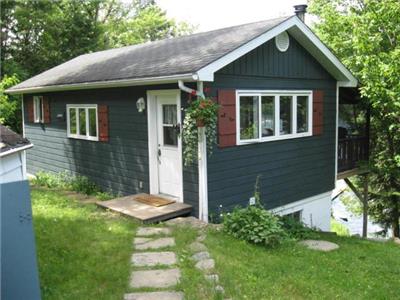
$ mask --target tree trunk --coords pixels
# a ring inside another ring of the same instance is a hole
[[[363,185],[364,183],[363,190],[363,196],[362,200],[363,204],[363,228],[362,235],[365,239],[367,236],[368,228],[368,174],[364,176],[364,180]]]
[[[392,223],[393,237],[395,237],[400,238],[400,226],[399,221],[400,215],[399,208],[399,202],[396,196],[393,200],[394,202],[394,210]]]

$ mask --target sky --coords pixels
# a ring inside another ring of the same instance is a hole
[[[177,21],[185,21],[193,25],[197,26],[195,32],[200,32],[263,20],[284,16],[289,16],[294,14],[294,5],[302,4],[306,4],[308,0],[156,0],[156,2],[162,9],[166,11],[168,16],[173,18]],[[312,20],[306,14],[306,22]]]

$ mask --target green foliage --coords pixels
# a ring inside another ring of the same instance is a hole
[[[1,78],[12,78],[10,74],[15,74],[21,81],[26,79],[80,55],[100,50],[178,36],[190,33],[195,29],[187,23],[180,23],[167,17],[166,13],[159,8],[154,1],[147,1],[144,6],[140,0],[88,0],[82,1],[60,0],[0,0],[1,24],[1,66],[0,74]],[[19,98],[9,96],[9,100],[5,101],[1,90],[1,121],[17,132],[21,132],[21,114],[19,110]],[[10,79],[6,79],[1,88],[8,87],[17,83],[16,81],[9,85]]]
[[[191,165],[197,160],[198,150],[198,121],[202,122],[205,127],[205,131],[208,155],[211,155],[213,148],[217,141],[216,132],[217,134],[217,121],[218,105],[210,99],[198,99],[190,103],[189,107],[185,109],[185,116],[183,126],[183,135],[184,149],[183,154],[185,167]]]
[[[331,219],[331,231],[336,233],[337,235],[342,236],[350,236],[350,234],[349,230],[345,226],[334,219]]]
[[[92,204],[82,204],[74,200],[73,196],[64,196],[60,191],[39,189],[32,187],[31,192],[33,216],[41,291],[43,299],[107,299],[121,299],[126,292],[127,284],[131,271],[130,258],[132,254],[132,240],[137,224],[131,220],[98,208]]]
[[[319,21],[315,27],[318,35],[338,56],[360,80],[362,100],[365,106],[369,105],[371,109],[371,144],[370,167],[371,171],[370,180],[371,195],[370,212],[375,220],[387,228],[392,227],[395,235],[400,236],[399,220],[400,216],[400,99],[400,26],[400,2],[396,0],[385,0],[381,1],[371,0],[358,1],[338,0],[331,1],[321,0],[311,0],[310,11],[319,17]]]
[[[340,249],[327,253],[308,249],[295,243],[286,243],[276,248],[268,249],[235,239],[223,232],[209,230],[205,243],[211,255],[216,262],[216,271],[228,296],[240,299],[308,299],[312,300],[327,299],[397,299],[399,294],[397,288],[399,281],[398,273],[400,269],[400,246],[393,243],[379,243],[358,238],[344,237],[327,234],[320,234],[321,238],[339,245]]]
[[[236,238],[255,244],[259,244],[268,247],[272,247],[281,244],[287,237],[287,236],[281,225],[279,218],[266,210],[259,206],[249,206],[245,208],[235,208],[232,213],[225,214],[223,219],[224,229],[228,234],[233,236]]]
[[[318,239],[319,235],[316,231],[308,227],[302,222],[297,220],[290,216],[284,216],[280,218],[280,219],[282,226],[282,227],[288,235],[289,237],[295,240],[312,239]]]
[[[137,14],[133,17],[124,19],[109,25],[107,28],[107,38],[110,44],[115,47],[119,47],[163,39],[179,36],[191,33],[194,28],[190,25],[184,22],[177,22],[173,19],[169,19],[166,14],[161,8],[154,4],[151,4],[144,7],[137,9]]]
[[[10,128],[14,131],[18,133],[22,132],[21,118],[19,117],[21,114],[21,96],[11,96],[4,93],[6,89],[18,83],[19,81],[17,77],[14,75],[12,76],[4,76],[0,82],[0,123]]]
[[[99,187],[94,183],[84,176],[80,176],[78,175],[74,176],[67,172],[54,173],[39,171],[41,172],[36,173],[36,177],[32,181],[33,184],[39,186],[43,186],[51,188],[70,190],[80,193],[88,195],[93,195],[102,200],[107,200],[115,197],[114,195],[108,192],[101,191]]]

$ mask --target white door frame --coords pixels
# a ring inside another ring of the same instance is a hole
[[[171,89],[167,90],[147,90],[147,105],[148,139],[149,163],[149,178],[150,194],[159,194],[159,185],[158,162],[157,154],[158,148],[158,144],[157,117],[157,96],[176,96],[178,111],[178,121],[182,126],[181,113],[181,104],[180,89]],[[178,156],[180,163],[177,167],[180,175],[180,186],[179,197],[178,201],[183,203],[183,179],[182,156],[182,139],[178,137]]]

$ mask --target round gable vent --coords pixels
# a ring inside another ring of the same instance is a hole
[[[289,48],[289,42],[290,44],[289,36],[286,31],[281,33],[275,37],[275,42],[276,46],[279,51],[284,52]]]

